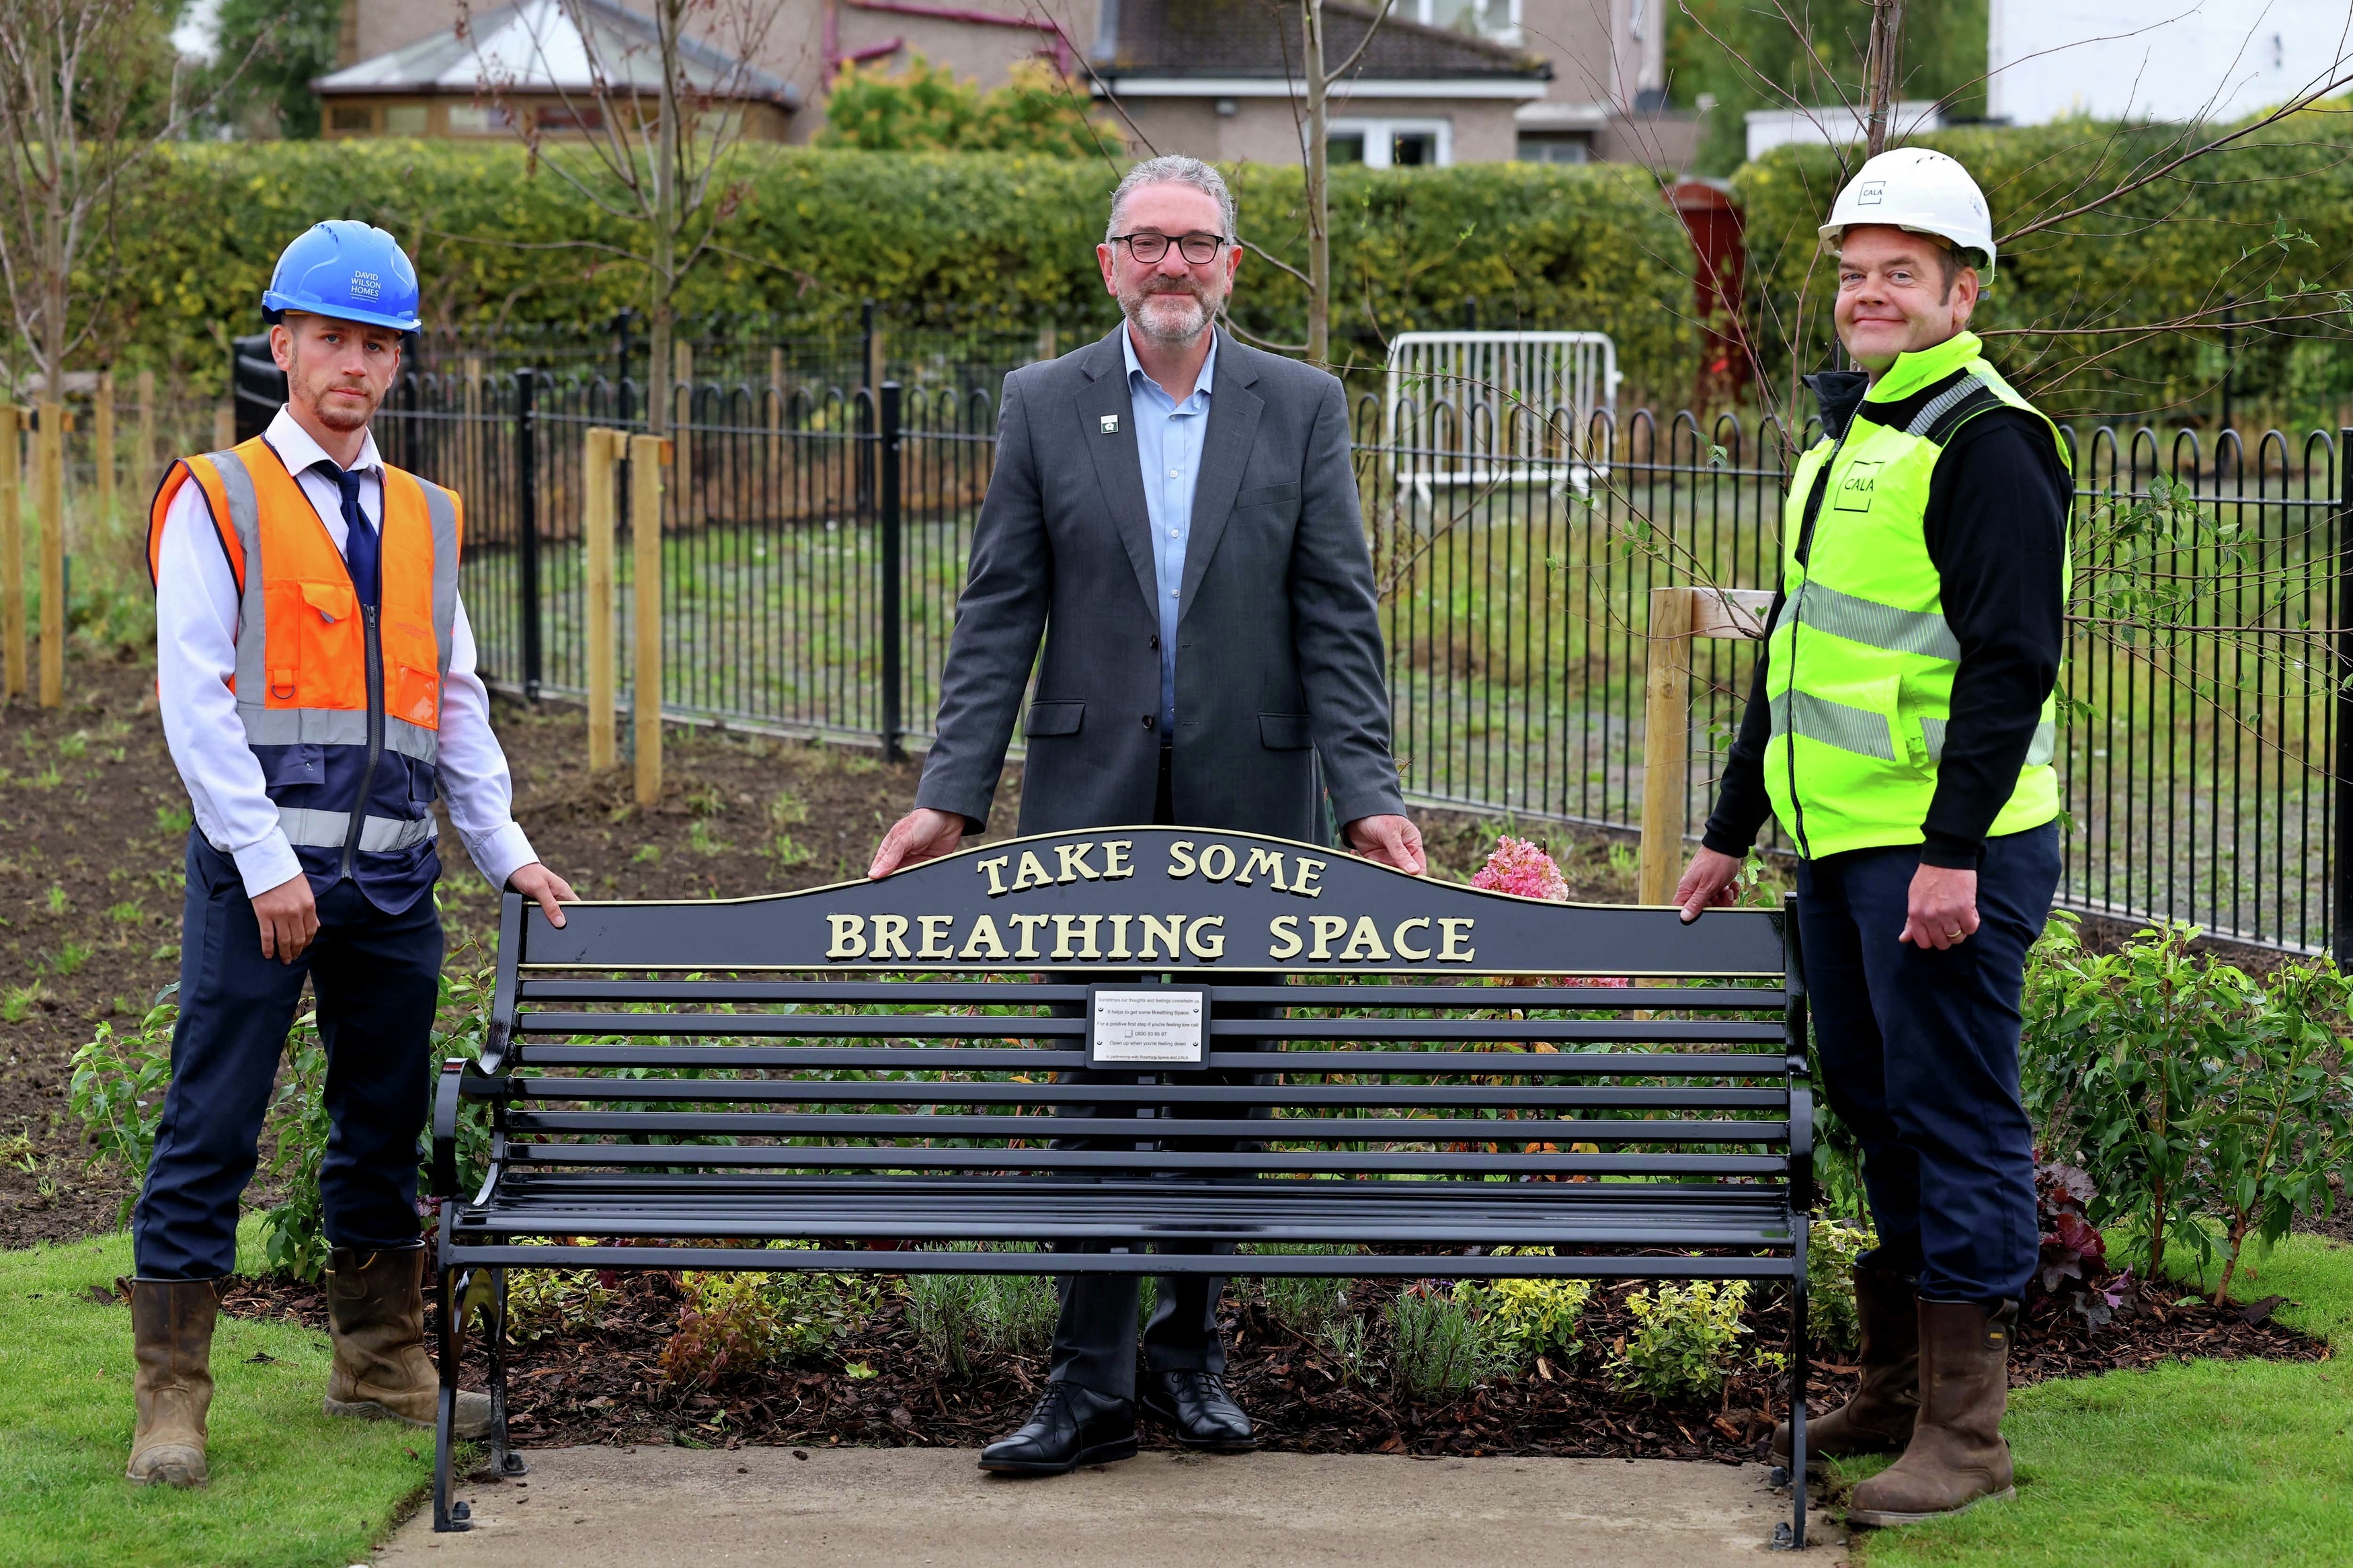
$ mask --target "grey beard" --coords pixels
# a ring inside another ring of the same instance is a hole
[[[1120,301],[1126,319],[1146,339],[1173,347],[1189,346],[1212,326],[1221,298],[1213,300],[1198,293],[1156,290],[1123,295]],[[1155,312],[1148,316],[1146,307],[1160,298],[1190,302],[1199,312],[1192,325],[1181,330],[1171,330],[1166,315]]]

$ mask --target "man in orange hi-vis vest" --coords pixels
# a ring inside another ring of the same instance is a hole
[[[392,237],[360,222],[320,223],[288,246],[262,302],[290,397],[262,437],[173,464],[153,502],[148,549],[157,593],[159,698],[167,742],[193,802],[173,1077],[133,1223],[136,1426],[128,1479],[185,1486],[205,1481],[210,1345],[221,1279],[235,1268],[237,1218],[276,1069],[307,976],[329,1065],[322,1093],[332,1130],[321,1173],[333,1352],[326,1412],[434,1425],[439,1380],[423,1344],[422,1247],[415,1199],[443,940],[432,890],[439,871],[432,804],[438,794],[474,864],[494,883],[536,900],[557,926],[573,890],[538,860],[511,815],[511,787],[457,588],[463,515],[457,495],[383,462],[368,429],[418,322],[417,272]],[[481,1436],[491,1421],[487,1396],[464,1393],[455,1414],[459,1435]]]

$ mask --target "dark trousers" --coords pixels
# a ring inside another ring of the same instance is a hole
[[[1798,898],[1805,975],[1827,1100],[1861,1141],[1863,1180],[1880,1239],[1871,1262],[1918,1277],[1920,1295],[1933,1300],[1989,1302],[2021,1297],[2039,1258],[2031,1125],[2021,1101],[2018,1055],[2024,961],[2046,920],[2061,868],[2056,824],[1988,840],[1978,884],[1978,931],[1945,952],[1901,942],[1918,847],[1856,850],[1800,864]]]
[[[262,956],[257,919],[233,861],[192,832],[188,850],[178,1017],[172,1046],[173,1070],[149,1171],[133,1218],[134,1258],[142,1279],[211,1279],[234,1271],[238,1201],[257,1165],[257,1144],[282,1050],[306,975],[313,986],[319,1031],[329,1062],[322,1094],[332,1129],[320,1175],[326,1237],[332,1245],[366,1249],[414,1245],[419,1138],[428,1109],[427,1055],[444,942],[434,900],[426,896],[397,916],[384,915],[347,879],[317,899],[320,929],[311,945],[290,964]]]
[[[1140,1277],[1088,1274],[1058,1277],[1060,1305],[1050,1376],[1120,1398],[1134,1397]],[[1155,1311],[1141,1333],[1144,1359],[1153,1371],[1192,1370],[1223,1373],[1226,1359],[1215,1320],[1223,1278],[1201,1274],[1160,1275]],[[1132,1107],[1079,1105],[1058,1108],[1058,1119],[1117,1122],[1116,1137],[1094,1132],[1058,1136],[1054,1149],[1115,1150],[1145,1142],[1188,1152],[1240,1150],[1252,1146],[1229,1140],[1171,1139],[1162,1119],[1138,1120]],[[1170,751],[1164,746],[1155,821],[1173,823]],[[1132,984],[1143,978],[1139,973],[1059,973],[1047,978],[1060,984]],[[1062,1082],[1136,1083],[1140,1074],[1080,1070],[1060,1075]],[[1229,1109],[1178,1106],[1167,1109],[1172,1119],[1233,1119]],[[1155,1246],[1155,1251],[1230,1253],[1230,1243],[1173,1242]],[[1187,1074],[1187,1082],[1269,1082],[1267,1075]],[[1282,976],[1219,976],[1221,984],[1282,984]],[[1134,1242],[1088,1241],[1073,1249],[1099,1253],[1121,1245],[1141,1249]],[[1132,1175],[1082,1173],[1076,1180],[1133,1179]],[[1263,1047],[1268,1042],[1226,1041],[1223,1049]],[[1054,1012],[1068,1016],[1083,1010],[1058,1004]],[[1281,1007],[1252,1010],[1278,1017]]]

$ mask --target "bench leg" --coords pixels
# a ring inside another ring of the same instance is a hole
[[[508,1295],[507,1271],[502,1266],[492,1268],[492,1294],[484,1310],[490,1320],[485,1337],[489,1363],[491,1422],[489,1468],[501,1477],[516,1477],[530,1474],[528,1464],[510,1447],[507,1430],[508,1399],[506,1371]]]
[[[1807,1479],[1808,1472],[1806,1389],[1810,1376],[1807,1266],[1809,1215],[1797,1215],[1794,1231],[1790,1412],[1791,1441],[1789,1479],[1792,1497],[1791,1521],[1777,1525],[1772,1545],[1775,1550],[1799,1551],[1806,1546]]]
[[[456,1270],[446,1267],[439,1271],[440,1336],[439,1370],[433,1489],[434,1531],[440,1532],[469,1531],[471,1527],[470,1504],[450,1500],[454,1415],[463,1339],[459,1318],[461,1298]]]

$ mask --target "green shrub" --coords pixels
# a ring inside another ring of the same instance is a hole
[[[1424,1280],[1409,1286],[1391,1300],[1386,1310],[1392,1334],[1391,1373],[1396,1385],[1409,1398],[1420,1402],[1446,1401],[1468,1390],[1492,1369],[1493,1355],[1472,1312],[1472,1300],[1459,1289],[1445,1289],[1436,1282]]]
[[[988,152],[1100,160],[1119,144],[1089,118],[1087,100],[1070,90],[1042,60],[1017,62],[1006,85],[983,93],[974,80],[958,81],[954,70],[915,52],[902,70],[894,73],[880,65],[846,64],[828,89],[825,128],[816,140],[818,146],[870,152]]]
[[[970,1373],[969,1347],[976,1342],[990,1352],[1036,1355],[1049,1350],[1060,1304],[1051,1279],[1031,1275],[972,1275],[921,1273],[905,1277],[906,1317],[923,1347],[935,1363],[961,1377]],[[972,1243],[955,1243],[949,1250],[978,1251]],[[1035,1251],[1034,1246],[1022,1243],[1007,1250]]]
[[[367,218],[413,246],[434,328],[603,322],[643,300],[644,275],[595,247],[634,245],[637,237],[512,147],[386,141],[172,144],[158,150],[118,216],[122,284],[109,314],[118,376],[142,365],[189,374],[200,395],[217,394],[226,367],[217,329],[258,326],[258,297],[283,245],[322,215]],[[999,311],[1024,329],[1054,318],[1107,328],[1113,319],[1093,257],[1119,169],[1109,160],[885,153],[747,145],[722,171],[730,199],[712,203],[724,255],[695,269],[677,303],[682,314],[839,318],[860,300]],[[1421,169],[1335,169],[1331,205],[1335,342],[1378,365],[1383,337],[1409,329],[1457,327],[1471,299],[1488,326],[1594,329],[1611,334],[1632,388],[1686,385],[1694,358],[1689,241],[1647,172],[1631,164],[1559,165],[1501,163]],[[1303,269],[1303,180],[1297,168],[1250,163],[1230,168],[1244,236]],[[1281,343],[1304,342],[1303,286],[1262,258],[1246,258],[1233,313],[1241,328]],[[200,233],[170,216],[194,210],[208,215]]]
[[[595,1269],[509,1268],[508,1273],[508,1336],[519,1344],[558,1335],[573,1337],[595,1329],[611,1305],[613,1292],[603,1284]]]
[[[1832,1221],[1814,1224],[1810,1232],[1807,1272],[1810,1338],[1842,1352],[1852,1352],[1860,1345],[1859,1312],[1852,1272],[1861,1256],[1876,1245],[1876,1236],[1866,1221]]]
[[[2344,1040],[2353,1030],[2353,987],[2327,957],[2285,963],[2259,982],[2228,963],[2189,951],[2195,929],[2179,924],[2143,932],[2113,954],[2085,952],[2068,921],[2055,919],[2030,961],[2021,1039],[2021,1088],[2050,1158],[2082,1167],[2094,1185],[2087,1216],[2098,1226],[2126,1221],[2144,1247],[2151,1279],[2164,1278],[2168,1243],[2179,1238],[2205,1258],[2219,1240],[2225,1253],[2222,1290],[2249,1235],[2275,1240],[2299,1214],[2329,1215],[2336,1202],[2328,1178],[2353,1158],[2353,1080],[2346,1071]]]
[[[686,1271],[680,1278],[686,1295],[676,1331],[665,1345],[659,1361],[666,1377],[681,1384],[704,1384],[727,1376],[746,1374],[794,1357],[820,1353],[864,1322],[879,1302],[879,1287],[871,1277],[813,1272],[752,1273]]]
[[[78,1049],[71,1061],[69,1107],[96,1144],[92,1165],[110,1159],[121,1166],[130,1185],[115,1216],[118,1225],[127,1222],[149,1166],[170,1076],[170,1042],[176,1014],[175,1002],[159,999],[132,1032],[119,1036],[111,1024],[101,1021],[92,1040]]]
[[[1258,1282],[1260,1293],[1273,1319],[1285,1329],[1314,1343],[1328,1341],[1335,1324],[1347,1315],[1347,1279],[1335,1275],[1261,1276]],[[1255,1244],[1250,1250],[1260,1255],[1325,1256],[1353,1253],[1356,1247],[1313,1244]]]
[[[1741,1321],[1749,1289],[1746,1281],[1724,1285],[1704,1280],[1681,1288],[1665,1284],[1631,1292],[1625,1301],[1638,1326],[1610,1359],[1611,1376],[1623,1387],[1662,1398],[1714,1398],[1738,1365],[1740,1341],[1751,1332]]]
[[[1584,1346],[1577,1335],[1581,1313],[1592,1292],[1591,1280],[1572,1279],[1499,1279],[1482,1282],[1466,1281],[1457,1287],[1456,1294],[1472,1312],[1498,1367],[1518,1370],[1532,1366],[1540,1355],[1566,1363],[1577,1355]],[[1547,1254],[1550,1249],[1502,1249],[1499,1256]]]

